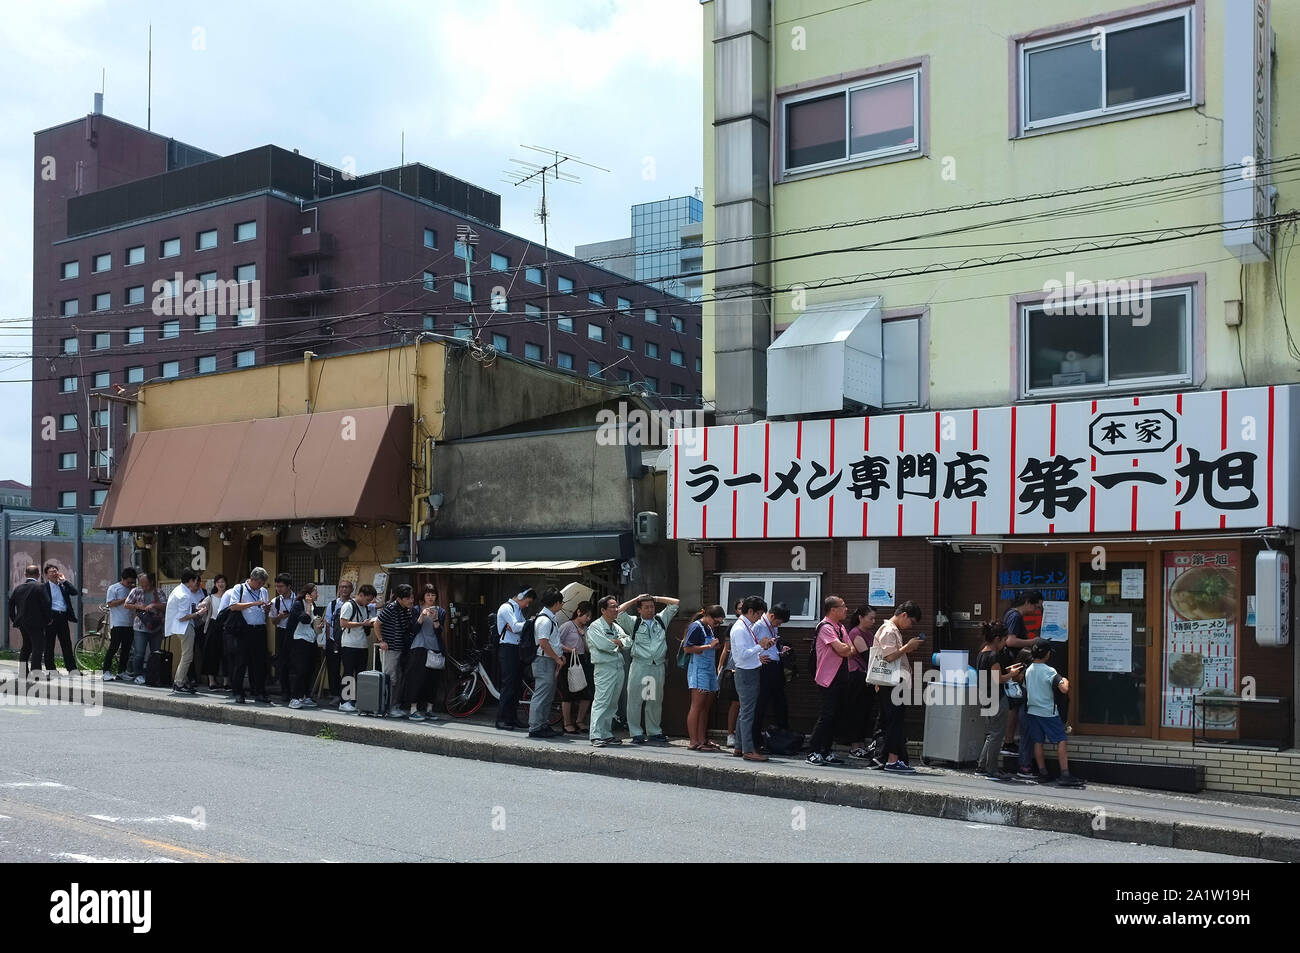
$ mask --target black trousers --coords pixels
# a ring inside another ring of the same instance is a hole
[[[328,680],[329,690],[332,697],[338,698],[341,694],[341,669],[342,655],[341,644],[337,641],[327,638],[324,651],[324,663]]]
[[[400,701],[401,708],[408,709],[411,704],[418,705],[421,710],[432,709],[442,670],[429,669],[426,665],[428,650],[424,648],[412,648],[408,654],[402,681],[402,697]]]
[[[67,614],[63,612],[54,612],[46,631],[46,638],[44,647],[45,657],[45,668],[52,671],[55,667],[54,659],[56,638],[61,649],[67,671],[74,671],[78,668],[71,639]]]
[[[292,678],[293,684],[292,697],[302,699],[310,695],[317,666],[317,648],[314,642],[296,638],[291,640],[292,670]]]
[[[237,637],[239,654],[232,681],[232,685],[236,694],[244,694],[244,679],[247,672],[255,697],[262,697],[266,695],[267,654],[265,629],[263,625],[251,626],[245,623]]]
[[[847,663],[842,659],[829,687],[819,687],[821,702],[821,710],[810,739],[809,748],[814,753],[829,754],[832,750],[843,709],[843,695],[848,683]]]
[[[348,696],[342,700],[355,703],[357,690],[356,679],[359,673],[369,668],[368,656],[370,651],[364,647],[340,647],[340,658],[343,678],[347,683]],[[339,696],[342,698],[342,688]]]
[[[753,735],[756,745],[760,743],[762,732],[768,725],[766,716],[770,707],[772,714],[771,723],[783,729],[788,729],[788,708],[785,691],[785,681],[781,661],[773,661],[761,665],[758,697],[753,724]]]
[[[23,641],[19,656],[20,665],[19,669],[21,674],[26,666],[28,671],[33,670],[41,670],[45,654],[46,629],[39,627],[32,627],[24,628],[20,627]]]
[[[519,716],[517,710],[520,691],[520,666],[518,645],[498,642],[498,661],[501,680],[497,722],[515,725]]]
[[[118,674],[124,674],[128,671],[130,653],[133,647],[133,627],[129,626],[113,626],[110,630],[110,642],[109,647],[105,654],[102,669],[104,674],[110,674],[112,663],[115,656],[119,657]]]
[[[876,693],[876,700],[879,708],[882,727],[884,732],[883,749],[879,756],[883,760],[887,760],[889,755],[897,755],[899,760],[906,761],[908,756],[904,724],[905,711],[903,704],[893,701],[893,688],[881,687]]]
[[[214,621],[210,621],[205,628],[205,638],[202,654],[202,674],[209,678],[215,678],[223,672],[228,675],[230,670],[225,664],[224,634]]]
[[[292,656],[293,649],[292,644],[293,640],[287,628],[277,626],[275,634],[275,655],[274,659],[275,675],[282,697],[286,702],[290,697],[290,692],[292,684],[292,673],[293,669]]]

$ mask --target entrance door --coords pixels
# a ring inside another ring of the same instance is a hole
[[[1082,733],[1145,736],[1152,734],[1148,716],[1149,650],[1155,636],[1148,623],[1148,592],[1156,591],[1146,556],[1136,555],[1108,558],[1103,569],[1095,569],[1091,557],[1079,561],[1078,590],[1072,598],[1077,608],[1078,651],[1074,677],[1070,679],[1074,713]]]

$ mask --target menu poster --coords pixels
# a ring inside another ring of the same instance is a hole
[[[1068,617],[1069,603],[1064,601],[1051,601],[1045,600],[1042,604],[1042,620],[1039,638],[1051,641],[1068,641]]]
[[[1163,665],[1162,725],[1166,727],[1202,728],[1198,715],[1204,712],[1207,729],[1229,732],[1237,728],[1236,705],[1197,710],[1193,701],[1197,694],[1236,696],[1236,639],[1240,592],[1237,553],[1225,551],[1167,553],[1164,558],[1164,587],[1166,602]]]
[[[1088,613],[1088,672],[1132,673],[1132,614],[1123,612]]]
[[[891,567],[870,569],[869,573],[868,592],[868,604],[875,607],[893,607],[895,603],[895,569]]]

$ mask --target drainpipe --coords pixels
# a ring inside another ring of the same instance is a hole
[[[310,414],[313,408],[313,400],[311,374],[311,362],[317,355],[311,351],[305,351],[303,356],[304,364],[303,364],[305,376],[306,412]]]

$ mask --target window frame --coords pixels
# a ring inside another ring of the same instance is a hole
[[[93,371],[91,390],[95,390],[107,388],[111,386],[111,372],[107,370]],[[103,383],[99,383],[102,375]]]
[[[75,298],[65,299],[60,302],[60,316],[65,317],[75,317],[80,313],[79,308],[79,297],[73,297]],[[68,310],[69,303],[73,306],[71,311]]]
[[[165,260],[171,258],[180,257],[182,253],[181,237],[177,236],[172,238],[160,240],[159,245],[159,260]],[[166,248],[170,242],[176,242],[176,251],[172,254],[166,254]]]
[[[556,356],[556,365],[557,369],[573,372],[575,367],[575,356],[569,352],[557,351]],[[568,365],[563,364],[566,358],[568,361]]]
[[[508,336],[498,332],[494,332],[491,337],[492,347],[499,352],[510,353],[510,344]]]
[[[246,349],[233,352],[233,363],[235,368],[244,368],[256,366],[256,353],[255,349]],[[240,363],[243,355],[248,355],[248,363]]]
[[[532,283],[544,287],[545,283],[544,269],[539,266],[526,266],[525,271],[525,282]],[[533,275],[535,272],[539,280],[534,280]]]
[[[105,252],[103,253],[92,254],[91,259],[92,274],[101,274],[112,270],[112,252]],[[107,259],[107,263],[103,268],[99,268],[99,259]]]
[[[217,330],[218,324],[218,320],[215,314],[199,315],[196,320],[195,331],[196,334],[203,333],[210,333]],[[205,328],[204,326],[205,320],[209,320],[210,326]]]
[[[73,432],[79,430],[79,416],[75,413],[66,413],[59,416],[59,432]],[[66,426],[67,420],[71,417],[71,426]]]
[[[159,369],[159,378],[166,380],[176,379],[180,377],[180,361],[175,359],[160,362]],[[175,366],[175,373],[171,374],[166,373],[169,366]]]
[[[126,249],[124,257],[124,267],[130,267],[140,265],[146,263],[146,249],[145,245],[131,246]],[[139,260],[135,261],[132,260],[132,253],[139,251]]]
[[[573,279],[562,275],[556,275],[557,284],[556,289],[557,293],[568,294],[575,294],[575,284]]]
[[[622,313],[630,313],[632,309],[632,302],[628,299],[617,295],[616,300],[616,310]]]
[[[159,323],[159,340],[166,340],[180,337],[182,332],[181,321],[178,319],[169,319]],[[169,328],[174,329],[174,333],[168,333]]]
[[[619,337],[617,345],[619,349],[631,353],[635,353],[635,339],[631,334],[624,332],[619,332]]]
[[[256,240],[257,236],[257,219],[235,223],[233,233],[234,237],[232,243],[238,243],[248,241]],[[245,226],[252,226],[252,235],[244,238],[240,238],[240,230]]]
[[[528,360],[543,363],[545,359],[544,351],[541,345],[531,342],[525,342],[525,360]],[[536,353],[535,357],[530,355],[531,349],[535,349]]]
[[[677,349],[670,349],[670,356],[669,361],[672,366],[685,367],[685,352]]]
[[[596,322],[588,322],[587,327],[587,339],[599,343],[605,343],[605,330],[604,326]]]
[[[101,506],[106,502],[107,489],[102,488],[92,489],[92,501],[91,505],[96,507]]]
[[[647,339],[644,343],[643,356],[649,359],[660,360],[660,346],[658,342]]]
[[[92,312],[101,311],[107,311],[112,309],[111,300],[111,292],[99,292],[92,295]],[[100,307],[100,298],[106,299],[103,307]]]
[[[658,308],[646,307],[644,310],[644,318],[645,322],[650,324],[659,325]]]
[[[559,313],[556,317],[556,326],[557,330],[576,335],[575,327],[573,321],[575,320],[570,316]]]
[[[125,328],[126,335],[125,342],[125,346],[133,346],[143,344],[145,340],[145,336],[146,330],[144,325]],[[134,332],[138,332],[138,339],[133,341],[132,336]]]
[[[60,354],[67,355],[79,354],[79,336],[75,336],[62,338],[60,344],[61,349]]]
[[[508,271],[511,266],[511,261],[510,257],[498,252],[491,252],[489,260],[490,270],[495,271]],[[502,265],[498,265],[498,260],[505,263]]]
[[[62,490],[59,494],[59,500],[58,509],[75,509],[77,505],[77,490]],[[70,494],[72,498],[71,503],[65,502],[65,498]]]
[[[215,228],[199,230],[196,235],[195,251],[202,251],[215,249],[219,247],[219,229]],[[203,244],[203,240],[206,235],[212,236],[212,243],[208,245]]]
[[[462,279],[458,278],[453,280],[453,299],[466,302],[473,302],[473,284]],[[461,289],[465,289],[463,295]]]
[[[129,366],[125,368],[125,373],[126,383],[144,383],[144,369],[143,365],[137,365],[135,366]]]
[[[588,299],[589,303],[605,306],[606,302],[604,292],[598,289],[588,289]]]
[[[92,339],[92,350],[106,350],[111,348],[111,332],[94,332],[94,336]],[[102,335],[104,342],[102,346],[98,343]]]
[[[60,452],[57,470],[63,472],[76,471],[78,464],[78,455],[76,451],[64,451]],[[67,457],[71,457],[71,466],[64,465]]]
[[[728,619],[734,622],[734,600],[730,598],[729,582],[764,581],[764,588],[762,597],[769,607],[773,604],[772,597],[773,584],[787,582],[807,582],[810,586],[810,596],[809,605],[813,612],[813,616],[797,616],[792,614],[790,620],[784,624],[802,628],[813,628],[821,621],[822,581],[822,573],[794,573],[790,572],[760,573],[739,572],[739,573],[718,573],[718,592]]]
[[[65,375],[60,378],[60,394],[66,394],[77,393],[79,390],[79,378],[75,375]],[[66,386],[71,383],[71,387]]]
[[[124,291],[124,305],[128,306],[145,304],[146,292],[145,286],[141,285],[126,287]],[[138,297],[133,300],[132,292],[138,292]]]
[[[422,227],[422,247],[437,250],[437,228]]]
[[[73,280],[79,277],[79,259],[75,259],[66,261],[60,263],[60,280]],[[69,275],[68,270],[69,266],[73,266],[73,273]]]
[[[429,271],[422,271],[422,290],[426,292],[432,292],[438,290],[436,285],[437,279],[436,273]]]

